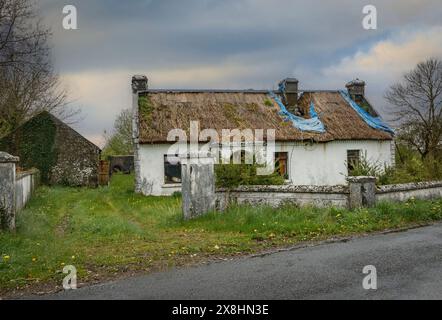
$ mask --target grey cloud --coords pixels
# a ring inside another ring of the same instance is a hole
[[[442,8],[439,0],[370,0],[378,9],[378,31],[367,31],[362,29],[362,7],[368,3],[364,0],[338,0],[334,1],[302,0],[297,1],[285,0],[133,0],[129,1],[113,0],[72,0],[68,3],[77,6],[79,18],[79,31],[64,31],[61,26],[63,2],[55,0],[39,0],[46,22],[52,26],[54,33],[53,45],[56,65],[61,74],[92,71],[127,70],[129,76],[135,69],[148,74],[154,71],[229,65],[236,65],[248,68],[249,72],[234,74],[228,79],[222,78],[217,81],[187,83],[178,79],[160,84],[165,87],[189,87],[197,83],[202,87],[225,87],[260,88],[271,87],[280,78],[290,75],[298,76],[304,88],[334,87],[338,85],[334,80],[321,78],[321,70],[328,66],[338,64],[342,58],[368,48],[376,42],[402,30],[412,30],[439,25]],[[85,131],[91,132],[92,119],[98,117],[97,112],[91,112],[84,124]],[[374,101],[382,103],[380,89],[376,89]],[[103,124],[100,131],[112,124],[108,118]],[[93,110],[97,106],[87,105],[88,110]],[[159,83],[152,78],[152,83]]]
[[[255,1],[237,0],[218,1],[212,0],[166,1],[125,1],[71,1],[78,8],[80,31],[66,31],[61,29],[61,23],[54,23],[56,56],[60,66],[70,71],[92,68],[144,67],[151,68],[163,66],[173,67],[186,66],[190,64],[214,63],[242,56],[246,63],[250,56],[258,56],[262,53],[268,59],[274,57],[286,63],[292,60],[301,60],[313,54],[318,61],[330,60],[335,58],[336,51],[344,47],[351,48],[353,44],[369,39],[372,35],[361,28],[361,9],[365,2],[352,0],[328,2],[310,1]],[[400,10],[409,1],[395,1],[396,6],[388,5],[392,1],[374,1],[378,8],[384,27],[375,33],[378,37],[387,32],[390,27],[395,28],[395,17],[402,15],[411,22],[414,18],[406,9]],[[61,20],[61,4],[52,5],[54,0],[44,0],[51,21]],[[420,10],[421,14],[434,15],[434,10]],[[429,24],[436,19],[419,19]],[[402,20],[402,25],[408,22]]]

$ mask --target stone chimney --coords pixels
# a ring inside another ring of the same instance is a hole
[[[298,85],[299,81],[295,78],[286,78],[279,83],[279,89],[280,87],[282,97],[282,101],[287,108],[288,111],[294,113],[298,103]]]
[[[132,89],[134,93],[142,91],[146,91],[148,88],[148,80],[146,76],[144,75],[134,75],[132,78]]]
[[[143,181],[141,176],[141,172],[139,150],[140,146],[139,145],[139,93],[148,90],[148,78],[144,75],[134,75],[131,82],[132,88],[132,111],[133,115],[132,122],[132,131],[134,147],[134,162],[135,184],[135,193],[143,193]]]
[[[365,87],[366,83],[363,81],[357,78],[357,79],[351,81],[346,84],[346,87],[350,96],[351,96],[353,100],[356,100],[356,98],[365,96]]]

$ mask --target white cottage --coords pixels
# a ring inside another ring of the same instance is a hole
[[[279,173],[285,177],[288,184],[301,185],[345,185],[349,164],[365,155],[370,161],[389,166],[394,164],[393,132],[379,118],[375,110],[365,97],[365,82],[357,80],[348,83],[346,91],[329,91],[319,90],[298,92],[298,81],[292,78],[286,79],[280,83],[280,89],[276,91],[250,90],[148,90],[146,76],[134,76],[132,82],[134,114],[134,126],[136,191],[148,195],[169,195],[181,190],[180,179],[180,164],[168,157],[171,145],[176,142],[167,140],[172,129],[183,129],[189,138],[191,121],[198,121],[200,131],[207,129],[215,129],[221,138],[223,129],[274,129],[276,133],[276,142],[275,147],[276,157],[280,162]],[[323,130],[310,130],[304,126],[297,126],[297,120],[302,124],[304,118],[308,124],[315,118]],[[206,139],[200,139],[201,146],[208,144]]]

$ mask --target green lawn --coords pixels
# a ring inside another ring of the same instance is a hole
[[[56,285],[60,286],[64,275],[61,271],[64,265],[74,265],[78,271],[79,283],[108,279],[132,272],[160,270],[173,266],[196,263],[217,256],[228,256],[255,252],[270,247],[285,246],[304,241],[325,239],[336,235],[340,236],[407,226],[442,219],[442,200],[432,201],[410,201],[401,204],[381,203],[376,208],[353,211],[333,208],[327,209],[284,207],[277,210],[266,207],[236,207],[223,214],[213,213],[194,221],[184,222],[181,216],[181,200],[177,197],[145,197],[133,193],[133,176],[115,175],[110,186],[96,189],[57,187],[40,187],[26,209],[18,215],[16,234],[0,233],[0,293],[5,294],[14,289],[52,288]]]

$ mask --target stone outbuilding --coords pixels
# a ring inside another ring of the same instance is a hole
[[[59,184],[71,186],[89,186],[94,187],[98,185],[99,165],[101,149],[63,122],[48,112],[41,112],[26,122],[13,132],[6,136],[0,139],[0,150],[21,158],[18,167],[24,169],[36,168],[40,170],[42,183],[47,184]]]

